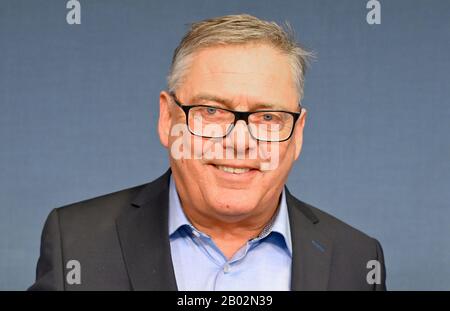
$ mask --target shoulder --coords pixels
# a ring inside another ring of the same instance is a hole
[[[355,242],[353,243],[364,242],[369,243],[373,243],[373,238],[366,233],[345,222],[326,212],[318,208],[311,205],[307,204],[314,214],[318,217],[319,221],[317,224],[317,228],[325,232],[335,240],[339,239],[348,241],[350,243]]]
[[[324,211],[291,196],[290,199],[291,207],[293,227],[291,227],[291,232],[293,239],[298,239],[297,244],[301,243],[308,244],[309,240],[313,242],[325,243],[325,249],[321,249],[322,253],[328,250],[331,257],[331,271],[328,288],[332,290],[352,289],[377,290],[385,290],[386,269],[385,268],[383,251],[379,242],[374,238]],[[370,271],[374,266],[377,278],[373,280],[367,279]],[[303,250],[308,249],[303,246]]]
[[[326,212],[312,205],[302,201],[291,195],[290,196],[295,209],[299,210],[313,223],[313,227],[334,242],[335,247],[352,249],[355,247],[361,247],[369,251],[376,251],[376,249],[379,245],[378,241],[364,232]]]
[[[170,174],[170,170],[158,178],[150,182],[99,196],[60,207],[53,210],[50,214],[49,218],[54,218],[61,229],[67,232],[96,232],[113,227],[121,214],[136,209],[133,207],[149,200],[168,187],[168,177]]]
[[[94,224],[97,226],[113,222],[123,211],[130,207],[132,201],[140,191],[146,187],[148,183],[124,189],[114,192],[67,205],[58,208],[53,211],[64,224],[66,226],[75,225],[79,227]]]

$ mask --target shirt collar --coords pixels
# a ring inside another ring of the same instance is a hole
[[[272,232],[277,232],[283,237],[289,253],[292,255],[292,243],[290,231],[290,227],[286,197],[285,188],[283,188],[281,199],[275,218],[265,227],[259,237],[264,237],[268,235]],[[180,200],[177,192],[175,183],[173,178],[170,175],[169,190],[169,236],[171,237],[179,228],[187,226],[193,229],[195,229],[186,216],[182,208]]]
[[[169,190],[169,236],[172,236],[179,228],[184,226],[188,226],[192,227],[192,225],[186,216],[182,208],[181,204],[176,188],[174,180],[170,175]]]

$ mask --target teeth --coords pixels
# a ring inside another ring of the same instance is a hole
[[[224,166],[217,165],[216,167],[221,170],[228,173],[239,174],[245,173],[249,171],[251,169],[247,168],[236,168]]]

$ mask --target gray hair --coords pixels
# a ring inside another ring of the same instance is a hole
[[[314,55],[310,52],[305,50],[296,41],[294,37],[294,32],[291,26],[286,22],[284,28],[274,22],[268,22],[247,14],[223,16],[192,23],[189,30],[184,36],[174,52],[171,67],[167,79],[169,91],[174,92],[181,84],[192,60],[193,53],[203,48],[221,45],[242,45],[250,43],[262,43],[267,44],[277,49],[283,53],[289,58],[295,85],[298,91],[299,99],[303,99],[304,78],[305,72],[310,59]]]

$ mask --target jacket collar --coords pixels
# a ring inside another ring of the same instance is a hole
[[[137,196],[131,203],[132,207],[130,208],[118,218],[116,222],[121,246],[125,263],[130,280],[132,290],[177,290],[177,287],[172,263],[169,240],[167,223],[168,219],[168,184],[170,173],[169,169],[164,175],[147,185]]]
[[[291,226],[291,231],[293,246],[293,254],[291,280],[291,290],[299,291],[300,290],[327,290],[330,271],[332,248],[332,240],[321,231],[318,227],[320,221],[311,208],[305,203],[292,196],[286,187],[288,208]]]

